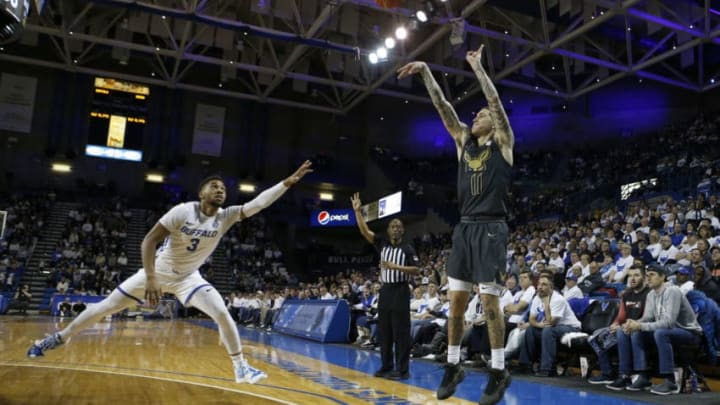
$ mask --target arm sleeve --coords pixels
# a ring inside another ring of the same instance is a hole
[[[242,206],[242,213],[246,218],[256,214],[270,205],[285,193],[289,189],[281,182],[274,186],[265,190],[252,200]]]

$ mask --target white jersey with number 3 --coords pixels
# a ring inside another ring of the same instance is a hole
[[[156,253],[156,260],[155,265],[158,272],[175,274],[184,276],[192,273],[197,270],[214,251],[222,237],[240,218],[242,206],[231,206],[224,209],[220,207],[215,216],[209,217],[201,213],[199,202],[180,203],[167,212],[158,222],[167,229],[170,233]]]

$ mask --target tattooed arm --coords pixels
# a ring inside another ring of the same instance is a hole
[[[431,98],[433,104],[439,113],[446,128],[455,141],[456,145],[459,149],[462,147],[463,138],[469,131],[468,126],[460,121],[456,112],[450,103],[445,98],[440,87],[434,78],[428,66],[423,62],[412,62],[398,69],[398,79],[402,79],[413,74],[420,74]]]
[[[511,158],[514,144],[514,135],[507,116],[496,89],[487,73],[483,67],[481,58],[484,45],[482,45],[478,51],[471,51],[467,53],[466,58],[477,77],[484,95],[485,95],[492,120],[495,127],[495,138],[504,153],[509,150]],[[512,165],[512,159],[508,162]]]

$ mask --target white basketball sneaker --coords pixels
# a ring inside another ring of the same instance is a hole
[[[242,360],[242,362],[235,364],[234,369],[235,373],[235,377],[236,383],[246,383],[253,384],[257,383],[260,379],[268,378],[266,373],[252,367],[248,364],[246,360]]]

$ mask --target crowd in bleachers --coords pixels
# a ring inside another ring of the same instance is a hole
[[[530,222],[516,220],[508,243],[505,291],[500,301],[506,318],[507,356],[517,360],[520,372],[535,372],[540,376],[554,376],[558,368],[556,345],[567,333],[594,333],[602,329],[587,319],[602,312],[593,302],[614,302],[619,313],[605,319],[620,348],[618,371],[613,371],[607,351],[598,350],[602,374],[590,381],[606,383],[609,388],[647,388],[647,380],[628,381],[629,373],[649,371],[648,364],[632,364],[623,350],[640,350],[631,336],[634,332],[654,332],[657,341],[645,341],[641,347],[655,347],[659,372],[669,381],[658,393],[674,392],[679,382],[667,374],[667,341],[658,341],[659,331],[681,329],[697,335],[705,360],[714,360],[719,342],[706,327],[707,322],[720,323],[720,310],[713,321],[702,320],[720,303],[720,229],[718,124],[720,120],[699,118],[684,129],[673,129],[651,139],[638,138],[614,148],[571,151],[561,189],[550,187],[539,193],[513,192],[508,204],[516,219],[538,218],[545,213],[557,214],[552,220]],[[229,271],[234,291],[226,300],[236,322],[269,329],[281,305],[287,299],[345,299],[352,309],[351,341],[366,347],[375,347],[379,280],[377,268],[353,269],[301,282],[297,274],[290,274],[263,214],[249,218],[226,233],[217,250],[227,259],[228,269],[219,269],[210,261],[200,269],[207,281],[214,282],[216,271]],[[121,200],[71,209],[63,235],[49,258],[40,262],[40,270],[46,272],[48,287],[59,293],[106,294],[120,282],[127,263],[126,247],[127,224],[132,214]],[[415,238],[421,272],[412,282],[411,313],[414,356],[444,359],[447,330],[447,278],[444,271],[451,246],[450,234],[427,234]],[[0,288],[16,292],[23,265],[47,215],[50,199],[9,199],[8,226],[0,247]],[[427,182],[451,183],[457,166],[446,163],[451,157],[417,161],[403,158],[384,148],[375,148],[376,159],[397,174],[397,183],[419,195]],[[605,196],[615,204],[596,210],[590,204],[571,208],[581,214],[570,216],[571,193],[591,191],[656,176],[659,183],[635,190],[633,202],[619,206],[615,196]],[[490,350],[482,307],[475,290],[467,307],[463,351],[465,360],[482,364]],[[519,153],[514,176],[539,180],[554,174],[559,159],[555,153]],[[645,310],[646,299],[661,300],[653,294],[656,277],[662,278],[673,295],[672,308]],[[645,192],[680,191],[655,200],[640,199]],[[150,211],[147,220],[150,227],[159,219],[160,211]],[[682,191],[677,179],[683,179]]]
[[[28,259],[35,244],[42,235],[41,231],[49,213],[52,202],[52,196],[45,195],[24,197],[15,195],[0,197],[0,207],[7,212],[5,223],[4,237],[0,240],[0,290],[15,294],[24,274]]]
[[[666,381],[651,388],[653,392],[662,395],[677,392],[681,383],[667,370],[682,342],[704,348],[696,354],[708,361],[716,361],[718,336],[705,336],[702,346],[700,336],[714,333],[708,322],[720,325],[720,313],[717,309],[720,293],[720,206],[717,202],[717,121],[699,118],[686,131],[674,130],[656,139],[654,143],[579,154],[568,161],[573,181],[560,192],[517,197],[512,206],[527,211],[546,211],[558,214],[555,220],[530,224],[518,222],[509,242],[505,295],[500,299],[506,316],[509,341],[516,347],[508,347],[507,353],[519,361],[519,372],[532,371],[543,378],[556,375],[556,344],[568,333],[594,333],[602,328],[596,326],[599,313],[620,342],[619,371],[612,372],[607,357],[599,359],[603,374],[589,379],[594,383],[606,383],[610,389],[649,389],[648,364],[632,364],[625,351],[653,348],[645,357],[657,356],[654,363]],[[443,269],[449,246],[449,236],[425,236],[415,241],[421,260],[422,275],[413,283],[412,334],[415,355],[442,358],[446,339],[447,287]],[[309,299],[345,298],[354,310],[352,339],[365,346],[373,346],[373,305],[378,305],[374,288],[378,273],[365,274],[353,271],[286,291],[286,298]],[[672,179],[683,178],[683,197],[650,202],[641,199],[632,204],[599,210],[585,206],[586,213],[567,220],[567,194],[576,190],[591,191],[606,185],[618,186],[624,182],[654,176],[666,184],[638,188],[630,197],[676,186]],[[482,310],[476,294],[468,306],[463,344],[466,360],[482,362],[489,349]],[[422,173],[422,167],[438,167],[430,162],[408,162],[380,147],[377,152],[383,159],[408,172]],[[661,301],[654,293],[677,297],[671,308],[642,311],[646,297]],[[545,301],[560,309],[558,324],[546,323]],[[423,189],[414,177],[409,177],[409,189],[415,191]],[[640,331],[646,342],[631,341],[632,333]],[[636,381],[629,380],[629,374],[637,372],[640,376]],[[592,305],[607,300],[616,306]],[[607,317],[607,307],[620,310]],[[705,316],[712,317],[713,321],[697,322]],[[689,333],[681,339],[674,336],[683,331]]]
[[[24,196],[18,195],[0,196],[0,206],[6,213],[0,217],[0,222],[4,219],[5,223],[4,234],[0,241],[0,290],[6,303],[0,311],[4,311],[11,307],[24,314],[28,310],[32,294],[28,284],[23,278],[33,249],[37,242],[42,236],[42,230],[47,218],[55,196],[50,193],[41,195],[28,194]]]
[[[225,252],[232,278],[233,288],[242,291],[253,291],[262,290],[272,286],[286,285],[290,282],[291,278],[283,261],[283,254],[273,239],[271,229],[266,222],[264,214],[258,214],[242,221],[240,225],[231,228],[223,238],[218,248]]]
[[[133,213],[126,207],[126,203],[118,198],[111,201],[97,201],[91,204],[78,206],[69,211],[61,238],[57,242],[49,257],[42,260],[39,265],[40,269],[45,275],[47,287],[50,293],[84,295],[107,295],[125,278],[123,272],[128,270],[128,261],[127,250],[134,247],[127,246],[127,226]]]

